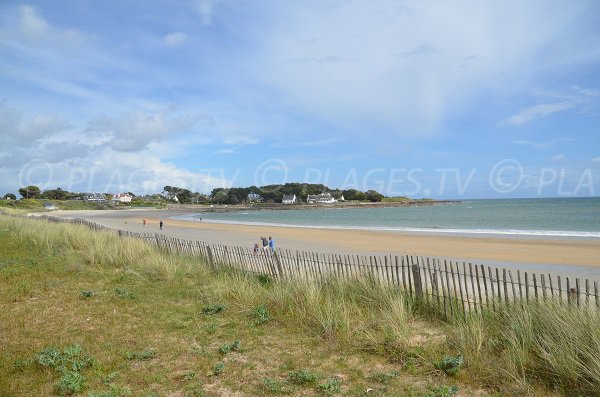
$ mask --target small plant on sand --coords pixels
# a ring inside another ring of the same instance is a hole
[[[313,385],[320,379],[319,375],[306,369],[297,370],[293,371],[288,374],[288,379],[291,383],[302,386]]]
[[[452,376],[456,375],[459,371],[464,361],[463,356],[445,356],[441,361],[436,364],[436,367],[445,373]]]
[[[373,374],[368,378],[376,382],[385,384],[386,383],[387,383],[392,379],[400,375],[401,374],[397,371],[391,371],[387,372],[378,372]]]
[[[271,378],[263,378],[261,381],[261,388],[265,391],[271,394],[277,394],[282,393],[283,388],[281,382],[275,379]]]
[[[324,383],[318,385],[318,388],[320,392],[326,395],[331,395],[336,394],[341,392],[341,381],[337,378],[333,377],[335,378],[331,378],[327,379]]]
[[[84,386],[85,378],[78,372],[67,370],[63,370],[62,376],[59,380],[55,385],[55,392],[60,396],[69,396],[82,391]]]
[[[141,352],[126,352],[124,357],[128,360],[149,360],[153,359],[156,355],[156,351],[153,349],[148,349]]]
[[[229,344],[225,344],[220,347],[219,349],[219,353],[224,354],[226,354],[232,351],[239,351],[241,347],[241,344],[239,340],[235,340],[235,341]]]
[[[218,363],[214,366],[212,371],[213,373],[213,375],[217,376],[223,373],[225,367],[224,363],[220,362],[221,363]]]
[[[454,385],[450,386],[441,386],[431,387],[429,391],[424,397],[453,397],[457,395],[458,391],[458,387]]]
[[[254,311],[254,315],[256,318],[255,325],[259,325],[267,322],[272,320],[272,317],[271,317],[265,304],[262,304],[257,307]]]
[[[91,367],[94,361],[90,355],[84,353],[80,345],[73,345],[66,348],[62,351],[52,347],[48,347],[44,349],[37,354],[37,363],[40,367],[50,369],[61,374],[59,381],[54,385],[54,389],[57,394],[61,396],[69,396],[82,391],[84,387],[85,377],[80,373],[83,369]]]
[[[183,375],[184,380],[189,381],[193,380],[196,376],[196,372],[194,371],[188,371]]]
[[[119,297],[122,298],[132,299],[135,298],[135,294],[131,292],[124,288],[120,288],[118,287],[114,289],[115,294]]]
[[[206,306],[201,310],[203,314],[211,315],[218,314],[222,312],[226,309],[226,305],[222,304],[215,304]]]
[[[84,299],[88,299],[92,298],[95,294],[95,292],[93,291],[82,291],[80,294],[80,298]]]

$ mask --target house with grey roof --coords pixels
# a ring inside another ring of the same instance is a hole
[[[321,193],[323,194],[313,195],[308,195],[307,198],[307,203],[321,203],[326,204],[335,203],[337,200],[329,193]]]
[[[297,198],[298,197],[294,194],[290,195],[284,195],[282,200],[282,204],[294,204],[298,202]]]

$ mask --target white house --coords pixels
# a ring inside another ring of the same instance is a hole
[[[307,198],[307,203],[325,203],[327,204],[336,202],[335,198],[329,193],[321,193],[323,194],[313,195],[308,195]]]
[[[132,196],[126,193],[122,193],[124,194],[113,194],[112,199],[113,202],[128,203],[130,203],[132,200]]]
[[[293,204],[297,202],[297,198],[295,194],[291,194],[293,195],[284,195],[282,200],[282,204]]]
[[[247,197],[249,202],[258,202],[262,201],[262,197],[258,193],[252,192],[253,193],[249,193]]]
[[[99,193],[86,193],[83,198],[84,201],[93,202],[106,202],[106,199],[104,195]]]

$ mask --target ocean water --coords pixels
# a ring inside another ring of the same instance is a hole
[[[201,217],[203,221],[223,223],[273,225],[296,227],[306,227],[405,231],[412,232],[472,235],[542,236],[563,238],[600,238],[600,197],[588,198],[516,199],[482,200],[467,200],[460,202],[441,205],[406,207],[372,208],[331,208],[311,210],[270,210],[191,214],[177,217],[181,219],[196,219]]]

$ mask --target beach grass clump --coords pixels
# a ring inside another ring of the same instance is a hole
[[[477,374],[486,382],[501,387],[509,381],[513,386],[512,392],[518,390],[524,393],[529,393],[537,387],[543,386],[581,395],[600,395],[600,313],[548,300],[544,302],[531,302],[525,306],[517,303],[478,315],[468,316],[466,320],[454,323],[449,332],[449,343],[452,348],[463,353],[466,365],[472,374]]]

